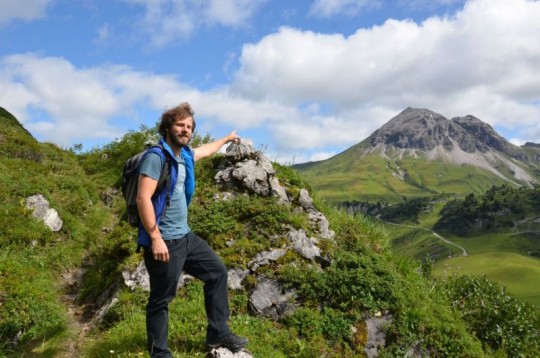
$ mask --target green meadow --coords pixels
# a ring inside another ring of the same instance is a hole
[[[332,202],[340,202],[353,200],[371,202],[384,201],[390,203],[398,203],[403,201],[405,197],[409,199],[447,193],[458,194],[481,193],[495,185],[502,185],[506,181],[485,170],[465,165],[455,165],[437,161],[429,161],[423,158],[405,157],[401,159],[397,157],[393,159],[376,154],[362,155],[362,148],[363,144],[361,143],[346,151],[325,161],[296,165],[295,167],[317,192],[326,200]],[[403,169],[407,174],[404,179],[400,179],[396,174]]]
[[[447,258],[437,262],[435,272],[438,275],[446,276],[454,274],[465,274],[475,276],[484,276],[506,288],[506,292],[512,296],[535,305],[536,309],[540,310],[540,259],[532,257],[528,257],[514,252],[489,252],[485,253],[477,253],[466,256],[456,256],[451,258]]]
[[[431,231],[425,229],[432,226],[433,219],[437,212],[436,208],[434,211],[421,216],[416,228],[413,223],[401,226],[385,224],[385,228],[392,240],[392,247],[394,251],[402,255],[420,260],[431,259],[435,261],[434,274],[440,277],[447,277],[453,274],[463,274],[475,276],[484,276],[506,288],[508,294],[524,301],[535,305],[536,309],[540,311],[540,259],[529,254],[540,250],[540,240],[507,232],[491,233],[473,237],[442,236],[447,240],[466,249],[468,255],[464,257],[461,250],[456,246],[446,243],[434,235]]]

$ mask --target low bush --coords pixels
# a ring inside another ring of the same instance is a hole
[[[453,307],[467,325],[470,331],[483,342],[489,352],[509,357],[540,357],[540,322],[533,307],[517,300],[507,295],[502,287],[484,277],[456,276],[451,278],[444,284],[444,288],[451,302]]]

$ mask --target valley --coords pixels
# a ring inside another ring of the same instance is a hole
[[[433,272],[436,277],[446,278],[456,274],[478,276],[484,276],[506,288],[508,294],[512,296],[534,305],[540,312],[540,286],[538,282],[540,275],[540,258],[530,255],[540,249],[539,240],[530,240],[518,237],[512,232],[489,233],[471,237],[444,236],[441,241],[441,236],[427,228],[410,224],[405,225],[399,224],[382,223],[391,239],[394,252],[404,256],[415,258],[420,262],[428,259],[433,260],[434,266]]]
[[[540,181],[540,147],[533,143],[518,147],[497,134],[494,129],[474,116],[469,116],[446,119],[442,115],[426,109],[407,108],[364,140],[335,156],[323,161],[300,164],[294,166],[322,198],[352,213],[360,213],[381,222],[391,240],[393,252],[422,262],[433,261],[435,276],[447,277],[457,273],[486,277],[506,288],[509,294],[540,307],[540,193],[538,185]]]

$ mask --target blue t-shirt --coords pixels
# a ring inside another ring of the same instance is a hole
[[[183,158],[180,156],[175,158],[178,163],[178,177],[176,185],[171,196],[170,206],[166,209],[165,216],[160,220],[159,227],[163,240],[179,239],[191,231],[187,221],[188,217],[188,213],[185,192],[185,185],[186,171]],[[165,163],[158,153],[150,153],[143,158],[140,169],[140,174],[147,176],[158,181],[163,167]]]

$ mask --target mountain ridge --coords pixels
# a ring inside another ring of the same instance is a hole
[[[372,185],[385,186],[397,196],[401,185],[396,183],[390,176],[422,191],[433,193],[452,192],[446,189],[445,177],[451,178],[453,182],[465,180],[470,176],[482,176],[477,193],[494,185],[509,183],[516,186],[524,185],[530,187],[538,184],[540,176],[540,148],[533,143],[519,147],[511,143],[500,135],[488,124],[473,115],[448,119],[442,115],[431,110],[408,107],[383,125],[364,140],[341,153],[323,161],[300,164],[292,166],[307,175],[316,189],[328,188],[335,184],[340,186],[336,189],[344,193],[348,190],[344,184],[354,187],[354,182],[350,177],[355,177],[358,182],[367,181],[375,174],[366,170],[369,162],[372,170],[375,165],[381,176]],[[434,178],[426,178],[434,174],[441,183],[426,184]],[[463,172],[455,177],[447,176],[449,172]],[[417,189],[411,196],[423,196]],[[352,196],[357,195],[361,197],[362,193],[353,191]],[[431,169],[437,173],[428,173]],[[341,177],[337,182],[335,176]]]
[[[534,162],[535,160],[524,153],[516,146],[498,134],[491,126],[472,115],[448,119],[437,113],[427,109],[419,109],[408,107],[368,137],[373,147],[379,143],[389,144],[399,148],[407,148],[431,150],[438,146],[442,146],[447,150],[452,150],[456,145],[466,153],[474,153],[478,151],[484,153],[490,150],[496,150],[521,161]]]

